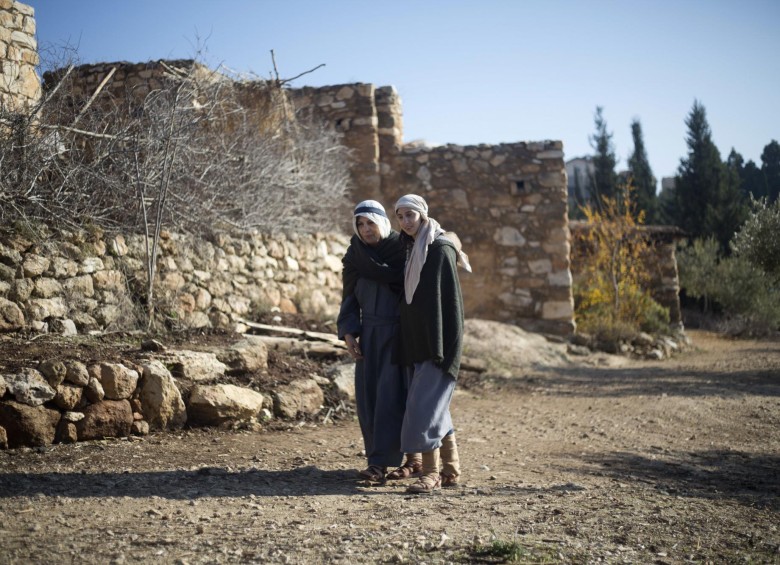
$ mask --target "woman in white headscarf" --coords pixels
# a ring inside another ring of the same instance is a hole
[[[404,294],[400,309],[401,328],[397,361],[412,373],[401,435],[401,448],[405,453],[422,452],[422,476],[407,489],[413,493],[429,493],[443,486],[457,486],[460,475],[459,458],[449,406],[459,371],[462,348],[464,316],[462,295],[457,270],[458,264],[471,271],[467,256],[461,251],[460,240],[452,233],[443,231],[437,221],[428,216],[428,205],[421,196],[405,195],[395,204],[395,213],[400,225],[407,254],[404,277]]]
[[[402,290],[405,253],[397,232],[393,231],[383,206],[375,200],[365,200],[355,207],[353,219],[354,234],[343,260],[343,292],[341,308],[337,322],[339,337],[345,341],[349,352],[356,362],[355,372],[356,406],[368,463],[367,468],[359,472],[359,477],[372,482],[385,481],[388,467],[401,465],[400,433],[406,401],[407,389],[402,368],[392,360],[398,333],[400,295]],[[421,469],[421,462],[407,456],[407,463],[390,473],[418,476]]]

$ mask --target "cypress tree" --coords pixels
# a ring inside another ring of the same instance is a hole
[[[764,175],[767,185],[767,194],[770,203],[774,202],[780,195],[780,144],[775,140],[773,140],[764,147],[761,157],[762,163],[761,169]]]
[[[612,141],[612,134],[607,131],[607,125],[603,115],[603,108],[599,106],[596,110],[594,120],[596,128],[596,133],[590,137],[590,143],[595,152],[593,159],[594,171],[590,184],[592,196],[600,207],[600,197],[614,198],[617,194],[618,179],[615,169],[617,162]]]
[[[687,157],[682,159],[675,182],[675,206],[673,212],[675,224],[686,230],[693,238],[706,237],[713,234],[713,205],[716,201],[722,178],[722,166],[719,152],[711,138],[711,132],[707,121],[705,108],[696,100],[685,122],[688,129],[686,141],[689,150]]]
[[[656,179],[653,174],[645,150],[642,131],[640,121],[635,119],[631,125],[634,150],[628,161],[628,167],[636,193],[637,208],[644,211],[646,215],[646,223],[652,223],[658,221],[658,203],[656,193]]]
[[[704,106],[696,99],[685,123],[688,127],[687,142],[689,150],[687,157],[681,160],[676,181],[673,215],[676,224],[682,228],[693,238],[716,236],[723,250],[727,251],[729,241],[745,217],[746,211],[739,193],[739,177],[731,173],[721,160],[719,152],[713,141]]]
[[[742,155],[732,149],[727,160],[727,166],[737,172],[740,180],[740,193],[745,201],[749,200],[751,196],[755,199],[759,199],[763,197],[767,196],[767,186],[765,177],[763,171],[750,159],[746,164]]]
[[[740,175],[742,183],[742,191],[745,196],[749,194],[758,199],[769,196],[769,194],[766,177],[763,171],[750,159],[743,168]]]

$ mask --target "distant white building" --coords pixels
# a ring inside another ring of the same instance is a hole
[[[675,181],[676,177],[663,177],[661,180],[661,188],[662,192],[668,190],[674,190],[675,186]]]
[[[590,198],[590,180],[593,176],[595,172],[595,167],[590,156],[576,157],[565,162],[565,167],[567,175],[567,183],[569,207],[576,206],[587,202]]]

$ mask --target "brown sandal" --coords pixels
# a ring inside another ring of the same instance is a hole
[[[422,476],[422,462],[409,462],[407,461],[401,466],[388,473],[386,477],[389,480],[400,480],[408,478],[417,478]]]
[[[440,475],[442,488],[453,488],[459,486],[460,477],[458,475],[450,473],[441,472]]]
[[[358,473],[358,477],[364,480],[371,482],[384,482],[386,477],[386,467],[375,465],[369,465],[367,468],[359,472]]]
[[[413,494],[429,494],[441,488],[441,476],[438,474],[426,474],[428,475],[423,475],[414,483],[407,488],[407,492]]]

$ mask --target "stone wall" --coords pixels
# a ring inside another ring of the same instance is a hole
[[[343,143],[352,151],[352,167],[351,171],[354,188],[352,197],[357,201],[365,199],[382,199],[379,171],[380,150],[379,152],[378,120],[375,97],[377,91],[374,85],[358,83],[346,85],[327,86],[319,88],[306,87],[291,90],[290,95],[295,107],[305,115],[324,120],[330,124],[343,135]]]
[[[391,213],[393,203],[404,193],[418,193],[428,200],[432,216],[460,236],[475,268],[473,274],[462,276],[466,315],[515,323],[528,330],[565,335],[574,330],[567,219],[566,180],[562,143],[557,141],[468,146],[447,145],[434,147],[403,143],[402,102],[394,88],[359,83],[315,88],[307,87],[289,90],[290,99],[299,114],[326,121],[343,134],[344,143],[351,151],[352,200],[356,202],[370,197],[382,201]],[[131,88],[138,94],[159,86],[158,64],[135,65],[112,63],[77,68],[74,81],[83,96],[93,91],[113,69],[117,69],[105,90],[117,99],[124,89]],[[267,112],[267,96],[246,96],[244,102],[259,113]],[[173,62],[179,66],[193,62]]]
[[[142,102],[150,92],[164,88],[174,74],[191,74],[197,79],[202,80],[225,79],[222,75],[213,72],[192,60],[170,60],[166,61],[151,61],[143,63],[130,63],[126,62],[104,63],[77,66],[70,72],[69,93],[75,101],[87,101],[99,88],[101,95],[95,101],[96,106],[109,101],[117,103],[120,107],[126,102],[133,103]],[[49,90],[59,81],[64,70],[45,73],[43,79],[43,90]]]
[[[517,324],[527,330],[565,335],[573,331],[573,317],[565,182],[561,142],[540,142],[496,145],[423,147],[405,146],[383,164],[382,182],[384,201],[390,206],[405,193],[417,193],[426,198],[431,215],[447,230],[455,231],[459,235],[473,267],[473,274],[460,273],[467,315]]]
[[[39,100],[41,92],[40,81],[35,69],[39,62],[35,35],[36,27],[33,8],[14,0],[0,0],[0,107],[13,111],[21,111],[33,105]]]
[[[160,300],[160,311],[174,326],[189,328],[208,327],[234,327],[239,318],[251,317],[252,312],[277,308],[285,312],[301,312],[325,318],[336,316],[340,302],[341,282],[341,260],[349,240],[344,235],[271,236],[256,234],[243,237],[217,236],[213,242],[165,233],[160,241],[156,293]],[[135,310],[130,297],[132,291],[145,296],[145,255],[143,239],[139,236],[103,237],[99,234],[81,233],[65,239],[36,244],[20,235],[0,237],[0,332],[27,329],[68,333],[132,327],[143,315]]]

